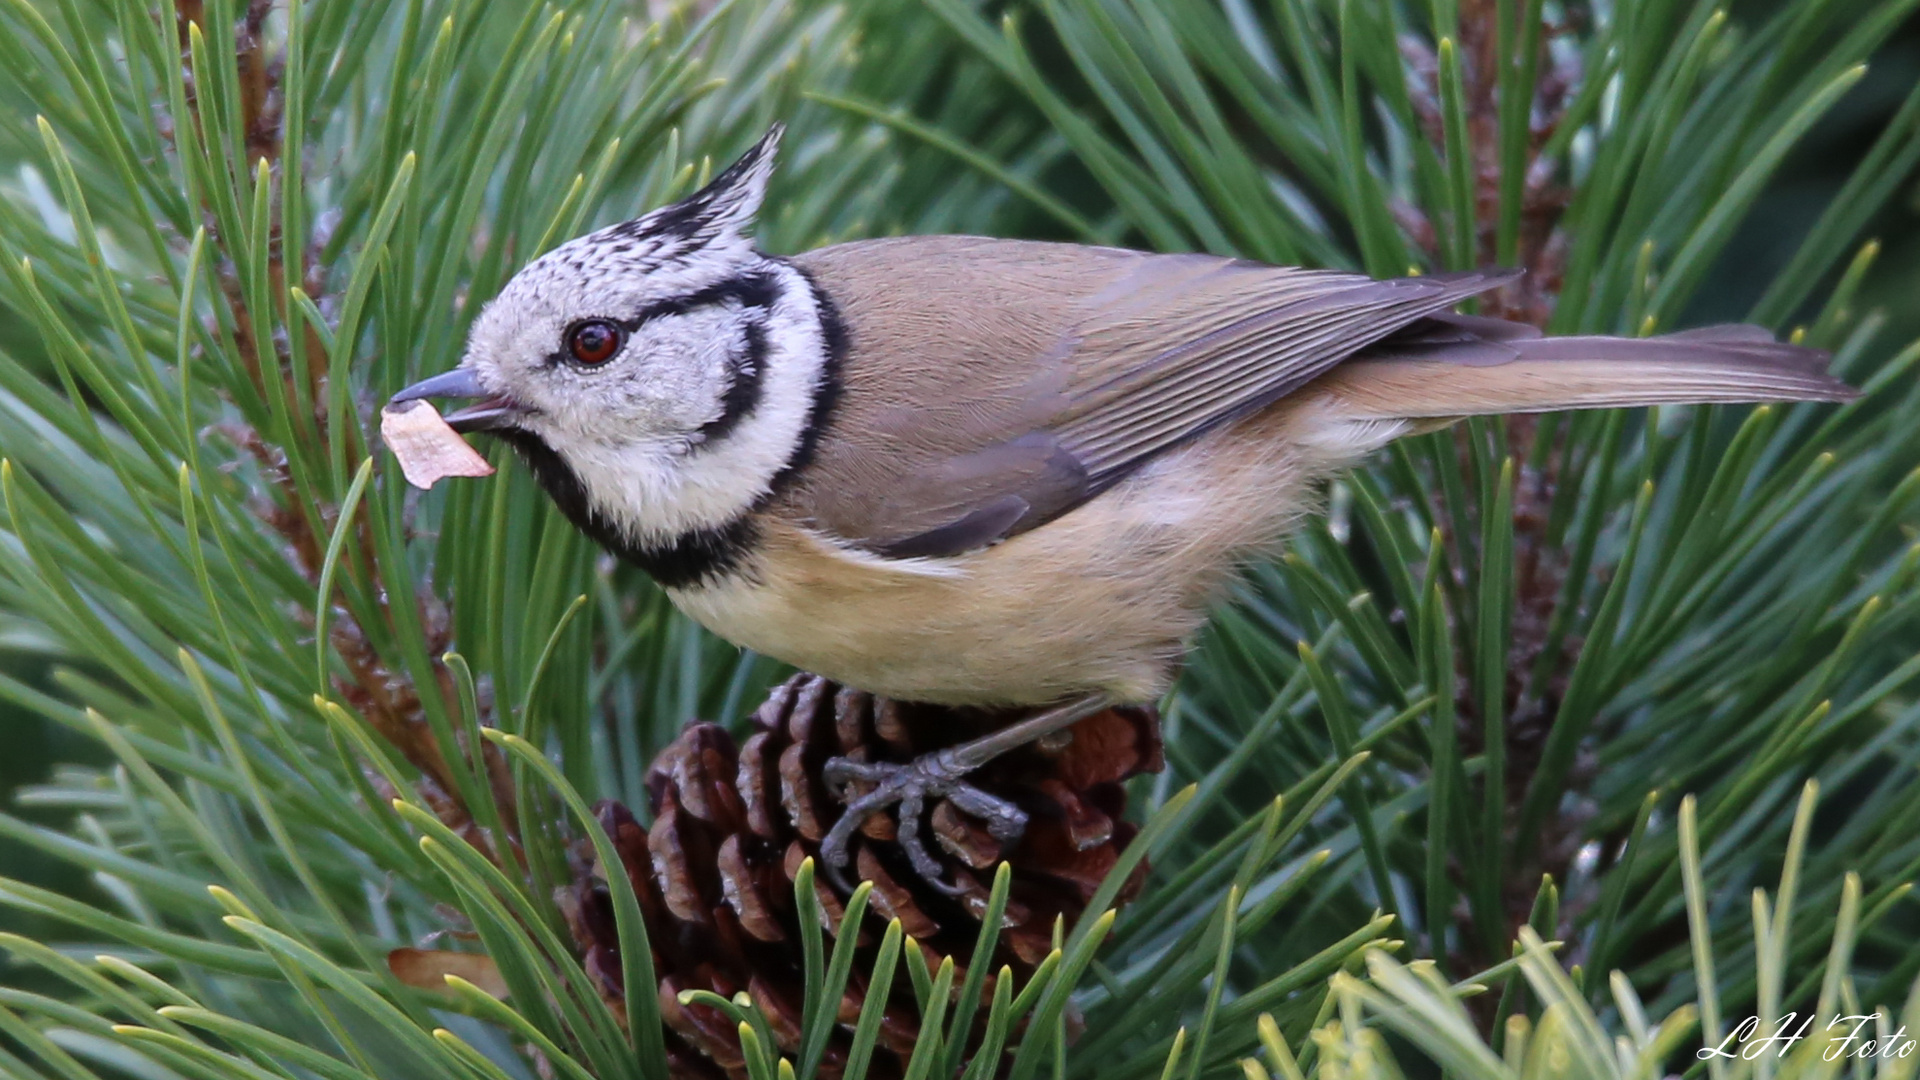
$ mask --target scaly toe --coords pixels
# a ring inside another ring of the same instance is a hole
[[[849,845],[853,834],[872,814],[882,811],[900,799],[899,774],[881,780],[874,789],[848,802],[841,815],[822,840],[819,851],[820,860],[835,871],[848,865]]]
[[[947,795],[956,808],[982,821],[991,836],[1005,844],[1011,844],[1021,839],[1028,821],[1028,815],[1015,804],[968,784],[955,783]]]
[[[921,793],[916,787],[908,791],[899,804],[897,812],[899,824],[897,841],[915,870],[926,882],[951,895],[956,890],[944,882],[945,868],[926,848],[920,839],[920,821],[924,806]]]
[[[936,752],[906,764],[860,762],[842,758],[831,759],[822,771],[823,778],[847,806],[821,842],[819,856],[837,887],[846,888],[840,873],[848,864],[851,839],[870,816],[897,805],[899,825],[896,840],[919,876],[948,895],[959,895],[963,890],[945,881],[946,866],[928,850],[921,837],[921,815],[929,799],[951,798],[956,808],[985,822],[989,834],[1006,845],[1020,839],[1028,816],[1015,805],[964,782],[967,766],[946,752]],[[848,784],[873,784],[870,790],[848,799]]]

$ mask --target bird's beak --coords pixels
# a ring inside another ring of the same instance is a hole
[[[483,387],[474,369],[462,366],[413,384],[394,395],[388,405],[426,398],[480,399],[475,404],[445,415],[446,422],[457,431],[466,432],[497,430],[512,427],[521,411],[516,404],[505,396],[492,394]]]

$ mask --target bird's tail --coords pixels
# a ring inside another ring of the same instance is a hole
[[[1531,328],[1496,320],[1449,314],[1435,318],[1373,347],[1330,371],[1319,383],[1341,415],[1351,419],[1443,419],[1478,415],[1675,404],[1744,403],[1775,401],[1849,401],[1859,396],[1857,390],[1826,373],[1827,352],[1778,342],[1764,329],[1748,325],[1723,325],[1639,339],[1596,336],[1540,337]]]

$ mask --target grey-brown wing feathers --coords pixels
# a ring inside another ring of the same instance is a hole
[[[1103,326],[1087,334],[1080,347],[1098,355],[1103,377],[1075,390],[1072,406],[1057,419],[1054,430],[1085,467],[1096,490],[1122,478],[1147,459],[1260,409],[1316,378],[1363,347],[1512,277],[1507,273],[1473,273],[1383,281],[1263,267],[1269,288],[1250,298],[1256,306],[1231,323],[1195,336],[1176,319],[1132,340]]]
[[[1157,456],[1320,380],[1357,416],[1410,417],[1661,402],[1836,396],[1840,391],[1801,350],[1775,344],[1760,330],[1724,327],[1635,341],[1600,338],[1542,338],[1530,327],[1450,312],[1461,300],[1511,279],[1508,272],[1491,271],[1380,281],[1348,273],[1287,268],[1201,255],[1151,255],[1115,249],[962,237],[906,237],[821,248],[795,259],[839,306],[853,338],[842,368],[840,406],[808,472],[788,495],[794,513],[849,543],[890,556],[938,556],[969,550],[1038,526],[1089,499]]]

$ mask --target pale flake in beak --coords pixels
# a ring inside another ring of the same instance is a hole
[[[485,477],[496,471],[431,405],[418,397],[402,400],[397,398],[382,411],[381,426],[382,438],[397,460],[408,483],[422,490],[430,489],[438,480],[447,477]]]

